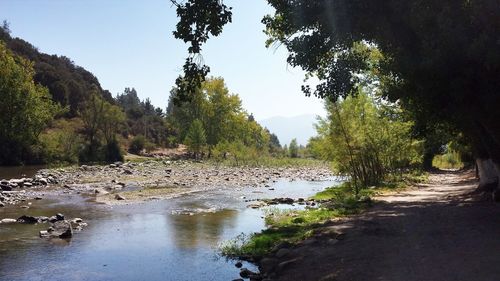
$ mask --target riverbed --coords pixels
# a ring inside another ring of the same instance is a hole
[[[249,233],[259,231],[265,227],[263,216],[266,208],[256,209],[247,208],[248,200],[281,197],[304,198],[340,182],[334,178],[323,181],[290,181],[282,178],[264,189],[233,189],[223,188],[187,194],[183,196],[166,200],[149,201],[139,204],[109,206],[95,203],[90,197],[61,194],[56,197],[46,196],[43,200],[33,201],[28,211],[10,206],[0,210],[0,218],[10,217],[16,218],[24,214],[50,216],[56,213],[64,213],[67,217],[81,217],[90,225],[69,240],[46,240],[38,237],[38,231],[47,228],[46,224],[34,225],[12,224],[0,226],[0,280],[231,280],[239,278],[239,269],[234,266],[235,261],[226,259],[217,255],[217,245],[242,233]],[[244,263],[244,267],[255,269],[253,265]]]

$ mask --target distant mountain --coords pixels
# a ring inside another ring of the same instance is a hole
[[[293,138],[296,138],[299,144],[306,145],[310,137],[317,135],[313,125],[316,121],[316,115],[310,114],[291,117],[285,117],[279,116],[273,117],[259,121],[261,125],[267,128],[273,133],[277,135],[282,146],[285,144],[289,145],[289,144]]]

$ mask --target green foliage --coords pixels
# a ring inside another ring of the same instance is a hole
[[[215,149],[216,158],[230,158],[237,162],[250,160],[267,154],[270,147],[270,136],[269,132],[257,123],[252,116],[243,110],[239,96],[235,94],[230,94],[224,83],[224,80],[220,78],[212,78],[202,84],[201,88],[197,89],[189,101],[185,101],[177,105],[173,102],[179,94],[179,89],[172,90],[167,111],[167,117],[168,121],[173,127],[177,128],[178,139],[189,141],[187,136],[191,127],[195,120],[200,120],[206,139],[206,144],[208,148],[208,156],[212,157]]]
[[[146,138],[142,135],[138,135],[133,138],[129,146],[129,152],[135,154],[139,154],[144,150],[146,143]]]
[[[436,155],[434,158],[432,162],[434,168],[435,167],[441,169],[459,169],[463,167],[464,165],[461,160],[461,157],[459,153],[451,148],[450,145],[447,145],[446,149],[444,154]]]
[[[310,146],[313,153],[327,160],[331,160],[336,171],[342,174],[349,175],[356,188],[377,185],[381,182],[391,173],[400,173],[408,167],[419,162],[420,149],[420,143],[412,139],[411,134],[412,123],[404,120],[401,110],[394,104],[389,104],[384,101],[378,101],[361,92],[355,97],[348,97],[344,100],[336,102],[327,102],[326,107],[328,114],[327,118],[319,120],[317,127],[318,137],[311,140]]]
[[[124,160],[123,153],[121,150],[120,146],[115,137],[108,142],[106,143],[104,153],[104,160],[107,162],[111,162],[122,161]]]
[[[280,243],[286,242],[292,244],[305,239],[311,236],[320,228],[322,223],[329,220],[343,216],[358,213],[369,206],[371,201],[369,196],[367,195],[360,199],[355,195],[352,187],[347,184],[337,187],[333,187],[316,195],[315,198],[330,201],[319,208],[315,208],[303,210],[282,210],[273,208],[266,210],[266,217],[265,221],[269,228],[259,233],[254,233],[250,235],[241,234],[235,238],[224,243],[220,247],[220,251],[222,255],[233,257],[257,258],[267,254]]]
[[[39,138],[40,140],[40,157],[44,162],[51,163],[77,163],[79,152],[83,145],[83,140],[79,134],[78,135],[75,129],[81,126],[77,120],[68,121],[68,120],[61,119],[54,122],[52,128],[42,133]]]
[[[125,88],[124,93],[117,95],[116,102],[124,111],[126,115],[126,123],[121,134],[126,137],[129,135],[143,135],[148,141],[160,146],[167,145],[171,146],[169,139],[174,133],[174,128],[172,128],[165,118],[165,114],[161,108],[155,108],[149,99],[142,101],[138,98],[137,91],[133,88]]]
[[[177,7],[176,11],[179,18],[176,29],[173,33],[176,39],[180,39],[189,44],[188,51],[190,55],[187,59],[183,67],[184,71],[184,75],[176,79],[176,84],[180,92],[174,99],[177,103],[191,99],[190,94],[194,93],[201,85],[209,71],[209,67],[195,63],[193,57],[201,53],[201,47],[208,39],[210,35],[214,36],[218,36],[222,31],[223,26],[229,22],[231,22],[232,16],[231,8],[227,7],[222,1],[216,0],[190,0],[179,2],[180,1],[170,0]]]
[[[50,100],[50,96],[46,88],[33,82],[34,72],[32,63],[11,53],[6,47],[4,43],[0,41],[0,113],[0,149],[2,152],[0,155],[0,164],[17,164],[21,162],[29,161],[31,152],[31,146],[36,145],[40,134],[45,128],[57,113],[61,111],[59,107]]]
[[[295,138],[293,139],[292,139],[288,148],[288,152],[290,157],[295,158],[299,157],[298,156],[299,147],[298,146],[297,140]]]
[[[63,113],[65,117],[73,118],[77,116],[81,106],[85,104],[93,91],[96,91],[99,96],[110,102],[113,100],[110,92],[102,89],[97,78],[93,74],[81,67],[76,65],[68,58],[64,56],[50,55],[39,52],[38,49],[29,43],[19,38],[12,38],[7,30],[0,28],[0,37],[6,44],[7,48],[17,55],[33,62],[34,64],[34,72],[33,76],[34,82],[47,88],[53,101],[70,110]]]
[[[429,166],[438,148],[447,143],[450,139],[435,141],[441,126],[456,137],[459,131],[464,135],[476,157],[485,159],[489,158],[498,163],[500,159],[500,112],[497,108],[500,103],[500,97],[495,89],[500,88],[500,67],[500,54],[493,46],[497,46],[500,29],[500,9],[493,9],[499,2],[489,0],[467,1],[372,1],[368,0],[352,1],[314,1],[306,0],[292,1],[268,0],[275,9],[274,15],[267,16],[264,21],[269,39],[268,44],[277,43],[284,44],[290,53],[288,63],[301,67],[311,75],[321,79],[313,91],[308,85],[303,88],[306,93],[336,100],[355,92],[369,74],[381,87],[383,95],[393,102],[397,101],[411,113],[416,125],[417,133],[430,140],[425,145],[424,165]],[[376,61],[367,53],[356,46],[365,45],[379,49],[380,55]]]
[[[203,125],[200,120],[196,119],[195,119],[189,128],[189,130],[185,141],[188,146],[189,150],[194,153],[196,159],[198,156],[203,150],[203,149],[206,144],[206,140],[205,131],[203,127]]]
[[[94,92],[91,96],[81,112],[79,113],[83,122],[83,129],[87,142],[85,149],[80,152],[80,161],[85,162],[107,161],[109,162],[120,161],[123,159],[122,152],[116,139],[116,135],[119,131],[126,117],[118,106],[113,105],[101,98]]]

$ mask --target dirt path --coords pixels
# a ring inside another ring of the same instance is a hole
[[[365,214],[350,221],[329,226],[346,232],[345,238],[332,245],[319,241],[294,250],[294,257],[300,256],[280,272],[275,280],[334,280],[339,281],[384,280],[425,281],[478,280],[491,281],[500,280],[500,205],[479,198],[471,194],[477,186],[470,174],[450,173],[431,174],[430,184],[396,194],[376,198],[382,202]]]

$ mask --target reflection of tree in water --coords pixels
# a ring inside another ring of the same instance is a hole
[[[170,224],[172,228],[172,237],[176,245],[182,248],[195,248],[201,245],[215,246],[219,242],[224,231],[228,227],[232,227],[235,225],[237,217],[237,211],[233,210],[222,210],[214,213],[195,213],[194,215],[180,214],[176,214],[166,217],[170,220]]]

